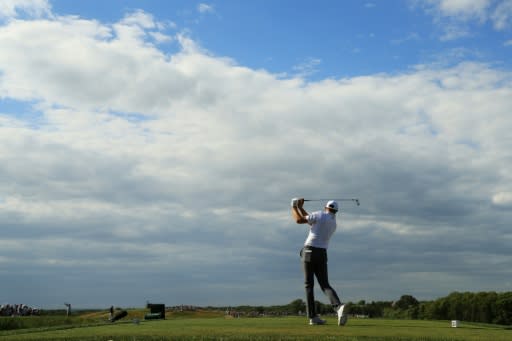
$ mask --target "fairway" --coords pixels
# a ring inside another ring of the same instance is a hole
[[[323,326],[311,326],[306,323],[306,319],[301,317],[225,319],[227,318],[183,318],[154,321],[140,321],[139,325],[130,320],[120,323],[96,326],[61,329],[44,331],[30,330],[20,330],[8,334],[4,332],[0,333],[0,337],[4,340],[112,340],[116,341],[153,340],[349,340],[358,341],[398,340],[449,341],[453,340],[482,341],[507,341],[512,339],[512,331],[502,326],[468,323],[462,322],[460,328],[452,328],[449,321],[388,320],[380,319],[351,319],[347,325],[343,327],[337,326],[335,317],[327,317],[328,324]]]

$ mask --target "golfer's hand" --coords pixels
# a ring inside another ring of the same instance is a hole
[[[304,202],[304,198],[299,198],[298,201],[298,207],[301,208],[303,207]]]
[[[297,198],[293,198],[291,201],[291,207],[298,207],[299,201],[299,199]]]

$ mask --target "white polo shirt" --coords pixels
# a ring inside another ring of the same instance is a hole
[[[304,245],[309,246],[327,249],[329,241],[336,229],[336,215],[332,213],[323,211],[316,211],[307,216],[308,223],[311,227],[307,238]]]

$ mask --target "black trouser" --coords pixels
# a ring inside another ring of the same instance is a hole
[[[301,252],[301,257],[304,271],[307,311],[308,317],[312,318],[316,315],[314,293],[314,277],[316,277],[321,289],[328,298],[333,306],[334,307],[340,306],[341,302],[335,290],[330,285],[328,279],[327,256],[327,249],[319,248],[309,246],[305,246]]]

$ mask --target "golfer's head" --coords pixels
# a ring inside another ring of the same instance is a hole
[[[330,212],[336,214],[338,210],[338,203],[335,201],[331,200],[326,203],[325,208],[326,209]]]

